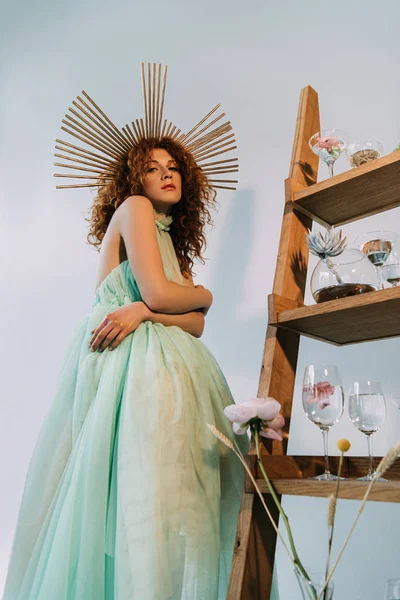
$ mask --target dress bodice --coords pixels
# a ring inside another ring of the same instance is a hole
[[[136,281],[130,268],[129,261],[125,260],[112,270],[109,274],[103,281],[96,292],[95,303],[99,302],[110,304],[116,304],[121,305],[136,301],[142,300],[141,294]],[[183,284],[183,279],[171,237],[169,233],[170,228],[173,218],[154,210],[156,230],[156,234],[164,269],[165,274],[168,279],[176,283]]]

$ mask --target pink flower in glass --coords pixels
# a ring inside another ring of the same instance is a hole
[[[339,141],[337,138],[333,137],[327,137],[325,138],[318,138],[317,140],[317,144],[319,148],[328,150],[328,152],[331,152],[333,147],[338,146]]]
[[[311,388],[306,389],[303,391],[309,391],[311,392],[307,398],[306,402],[309,404],[316,403],[320,409],[322,409],[330,405],[329,397],[335,393],[335,387],[331,385],[328,381],[322,381],[317,383]]]

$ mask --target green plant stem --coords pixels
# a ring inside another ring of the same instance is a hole
[[[282,507],[280,502],[265,470],[261,458],[259,440],[259,430],[254,426],[254,436],[256,445],[257,461],[259,467],[265,480],[270,493],[283,520],[286,528],[290,546],[293,554],[293,561],[306,580],[310,582],[312,586],[312,589],[315,600],[317,600],[317,593],[311,582],[310,578],[301,562],[296,549],[290,525],[288,518]]]
[[[328,268],[335,277],[339,285],[343,285],[343,281],[337,272],[333,265],[332,261],[328,258],[326,258],[325,261]]]

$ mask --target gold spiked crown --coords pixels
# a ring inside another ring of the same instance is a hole
[[[62,140],[56,139],[56,149],[66,154],[55,153],[56,157],[70,162],[68,164],[56,162],[55,166],[85,173],[86,174],[56,173],[55,177],[79,180],[84,182],[57,186],[57,189],[88,187],[101,187],[113,179],[120,160],[143,139],[153,138],[157,139],[168,138],[179,144],[187,151],[191,153],[196,163],[205,174],[211,187],[222,189],[236,189],[237,180],[217,178],[222,175],[238,172],[238,158],[233,158],[208,162],[212,158],[232,151],[237,148],[230,121],[216,125],[226,114],[222,113],[210,120],[220,107],[219,103],[185,135],[170,122],[163,120],[163,114],[167,72],[167,65],[163,69],[163,74],[161,78],[162,64],[147,64],[147,78],[145,64],[141,63],[141,69],[144,109],[144,118],[137,119],[119,129],[90,97],[85,91],[72,102],[73,106],[65,116],[61,129],[102,154],[77,146]]]

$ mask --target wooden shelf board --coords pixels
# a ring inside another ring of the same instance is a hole
[[[336,481],[331,482],[307,480],[277,479],[272,481],[277,492],[282,495],[291,495],[317,497],[328,497],[336,492]],[[368,499],[372,501],[391,502],[400,502],[400,481],[389,481],[387,482],[376,482],[372,488]],[[348,499],[361,500],[364,496],[368,484],[367,482],[352,480],[344,480],[340,482],[339,493],[339,498]],[[264,480],[257,480],[257,484],[263,493],[268,493],[268,489]]]
[[[262,449],[262,461],[265,469],[270,478],[276,480],[280,479],[303,480],[323,474],[325,466],[325,461],[323,456],[298,455],[275,455],[267,454],[264,446]],[[342,472],[342,477],[354,479],[365,476],[368,471],[369,465],[369,458],[366,456],[349,456],[346,454],[343,459]],[[247,457],[247,460],[255,479],[261,479],[262,475],[257,464],[255,450],[253,447]],[[398,458],[386,472],[385,478],[400,482],[400,458]],[[339,456],[329,456],[330,469],[333,474],[337,474],[339,460]],[[377,467],[382,457],[374,457],[374,466]]]
[[[311,186],[294,194],[294,204],[299,210],[322,224],[339,225],[347,223],[400,206],[400,151],[396,151],[368,164],[355,168]]]
[[[274,302],[274,295],[270,303],[269,324],[310,337],[338,345],[345,345],[400,336],[400,287],[397,287],[326,302],[319,304],[279,311],[280,301]]]
[[[320,497],[326,497],[335,492],[336,482],[317,481],[308,478],[322,474],[324,470],[324,456],[282,456],[264,454],[262,458],[263,466],[271,479],[277,492],[281,494]],[[340,497],[346,499],[362,499],[366,490],[368,482],[359,481],[355,479],[365,476],[368,471],[369,457],[345,456],[343,461],[342,474],[346,479],[340,482]],[[376,501],[400,502],[400,457],[393,464],[384,475],[388,482],[375,482],[369,499]],[[264,493],[268,493],[268,489],[257,464],[255,454],[250,454],[247,458],[250,467],[260,489]],[[335,456],[329,458],[331,472],[337,474],[339,457]],[[246,474],[245,492],[254,492],[254,488],[248,475]],[[375,457],[374,463],[375,469],[382,457]]]

